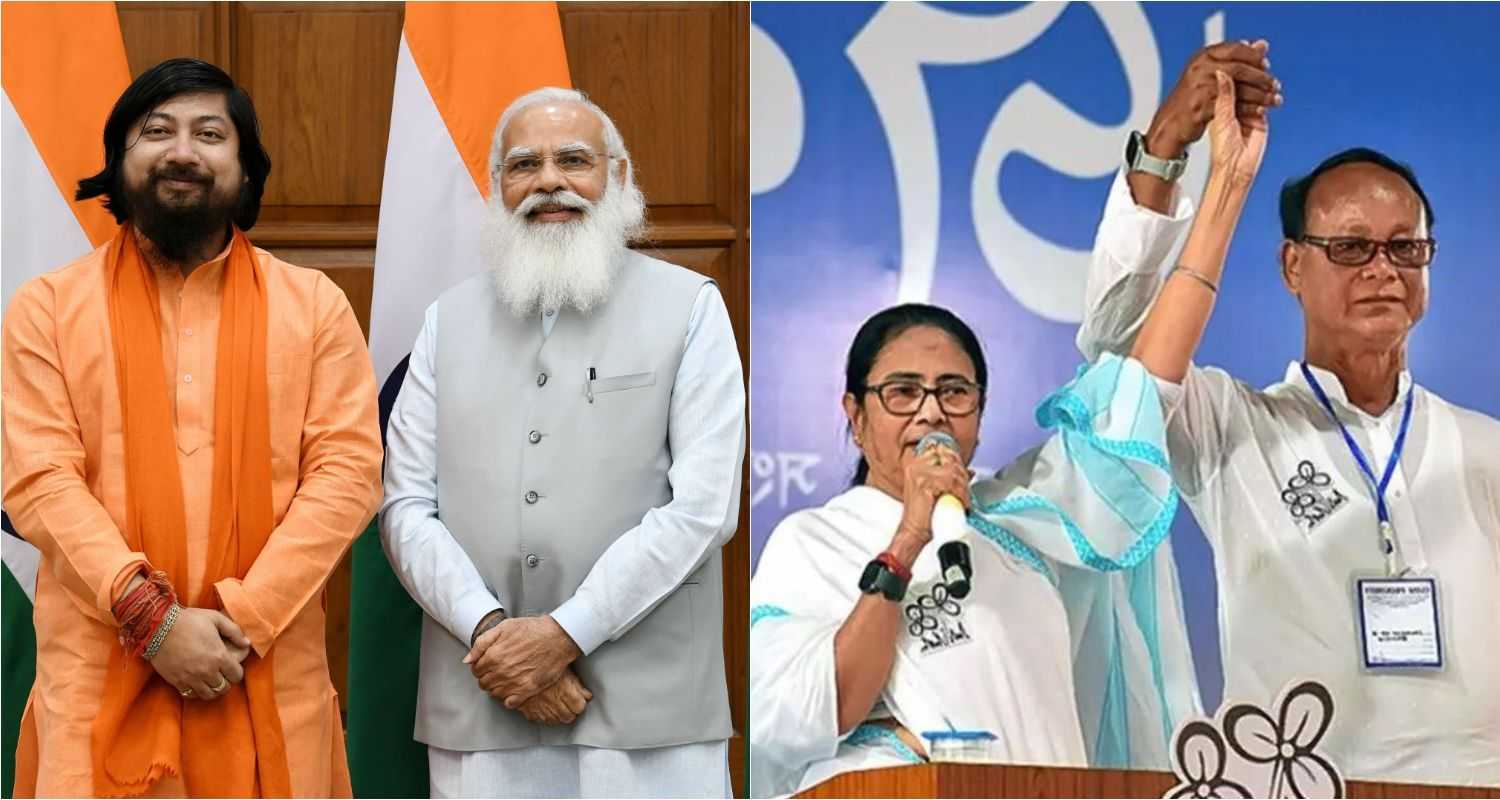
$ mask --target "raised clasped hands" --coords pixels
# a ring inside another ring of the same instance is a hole
[[[1159,158],[1176,158],[1201,137],[1214,117],[1222,113],[1216,102],[1221,95],[1219,73],[1224,73],[1234,86],[1231,109],[1243,124],[1265,119],[1269,110],[1283,103],[1281,82],[1270,72],[1267,40],[1252,42],[1223,42],[1202,48],[1190,58],[1178,80],[1155,114],[1145,136],[1148,153]]]
[[[1242,189],[1252,183],[1262,163],[1268,136],[1268,121],[1265,115],[1243,115],[1237,113],[1237,85],[1225,71],[1215,71],[1215,78],[1218,88],[1214,103],[1214,115],[1208,126],[1211,152],[1211,174],[1228,181],[1231,186]]]

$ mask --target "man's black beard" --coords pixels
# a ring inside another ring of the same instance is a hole
[[[206,184],[205,197],[194,204],[186,206],[163,205],[158,194],[158,183],[176,177],[197,180],[200,176],[166,173],[152,173],[139,189],[125,188],[123,192],[128,217],[154,246],[158,254],[170,263],[183,264],[198,255],[205,246],[215,246],[227,232],[241,199],[243,189],[227,199],[215,193],[211,184]]]

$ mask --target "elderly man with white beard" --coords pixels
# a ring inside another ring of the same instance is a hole
[[[432,797],[728,797],[727,740],[731,733],[723,660],[720,550],[736,529],[745,441],[745,395],[740,362],[725,304],[712,280],[626,248],[644,228],[644,204],[625,145],[609,116],[578,92],[547,87],[519,98],[500,117],[490,155],[492,182],[484,240],[490,269],[451,288],[429,307],[388,426],[382,542],[400,580],[425,611],[415,738],[428,745]]]

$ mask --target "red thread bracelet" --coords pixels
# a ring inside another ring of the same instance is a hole
[[[912,577],[911,570],[900,562],[891,551],[885,551],[876,556],[875,560],[883,564],[888,569],[904,582],[909,582]]]

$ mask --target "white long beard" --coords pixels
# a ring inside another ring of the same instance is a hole
[[[512,211],[505,210],[498,191],[491,194],[483,234],[484,255],[499,299],[518,317],[534,316],[542,310],[572,307],[585,315],[607,297],[629,239],[642,229],[644,221],[644,198],[632,182],[622,183],[611,178],[602,199],[593,203],[569,190],[547,195],[529,195]],[[543,204],[556,204],[583,210],[582,218],[562,223],[530,223],[525,218],[530,211]]]

